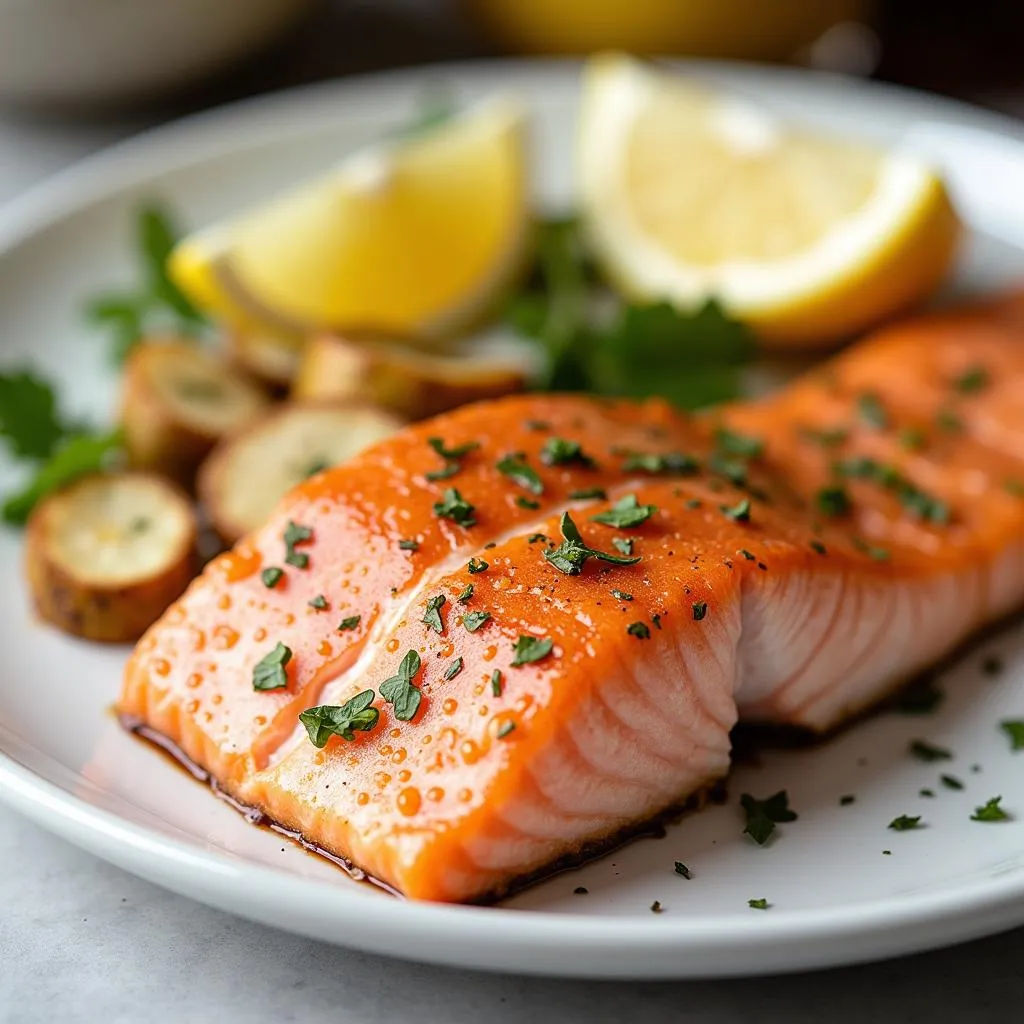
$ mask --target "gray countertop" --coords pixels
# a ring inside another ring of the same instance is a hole
[[[866,967],[779,978],[699,983],[630,984],[559,981],[478,974],[400,963],[333,948],[233,918],[154,887],[73,848],[0,805],[0,1022],[105,1021],[335,1021],[496,1022],[528,1020],[578,1022],[633,1021],[751,1022],[1010,1020],[1019,1016],[1024,994],[1024,930],[949,950]],[[72,125],[0,118],[0,204],[51,172],[140,126],[128,121]]]

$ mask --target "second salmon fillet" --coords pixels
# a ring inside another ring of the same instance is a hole
[[[729,770],[729,732],[740,716],[825,731],[856,714],[1024,597],[1024,301],[1012,297],[980,308],[893,327],[767,401],[726,409],[712,418],[686,418],[658,402],[638,404],[565,396],[526,396],[473,406],[408,429],[343,467],[323,473],[292,492],[266,527],[214,562],[140,642],[127,670],[119,709],[169,738],[236,798],[412,897],[449,901],[490,899],[560,861],[592,852],[700,795]]]

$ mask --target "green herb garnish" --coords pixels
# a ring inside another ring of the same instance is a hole
[[[464,660],[461,656],[453,660],[443,674],[443,679],[449,681],[456,677],[462,670],[464,666]]]
[[[789,808],[788,793],[783,789],[765,800],[759,800],[746,793],[741,795],[740,803],[747,817],[744,833],[750,835],[753,840],[760,845],[764,845],[773,833],[776,824],[796,821],[798,814]]]
[[[379,691],[384,700],[393,706],[396,719],[409,722],[415,715],[420,705],[422,697],[420,690],[411,683],[421,667],[421,659],[415,651],[409,650],[403,658],[396,674],[380,684]]]
[[[923,677],[901,691],[893,701],[893,707],[898,711],[904,714],[920,715],[933,712],[944,699],[944,693],[936,685],[934,677],[929,675]]]
[[[948,789],[959,791],[964,789],[964,784],[957,777],[947,774],[941,774],[940,779],[941,783]]]
[[[458,596],[458,601],[461,605],[467,603],[472,597],[476,586],[472,583],[468,583]]]
[[[991,381],[988,372],[983,366],[975,366],[966,370],[954,380],[953,386],[956,391],[962,394],[969,394],[976,393],[986,388]]]
[[[398,544],[399,549],[407,551],[414,552],[419,549],[419,543],[413,539],[401,539]]]
[[[832,517],[840,517],[848,514],[851,508],[851,502],[846,489],[841,486],[834,485],[822,488],[817,492],[816,503],[819,510],[825,515]]]
[[[674,865],[674,872],[679,875],[688,880],[692,879],[692,873],[688,867],[683,863],[675,860]]]
[[[318,594],[307,602],[308,606],[317,610],[326,610],[328,607],[328,603],[324,595]]]
[[[889,822],[888,828],[895,831],[905,831],[917,829],[921,827],[921,816],[913,816],[901,815]]]
[[[464,499],[456,488],[448,488],[443,492],[442,500],[433,504],[433,511],[438,517],[448,519],[463,527],[468,528],[477,524],[474,517],[475,507]]]
[[[496,465],[498,471],[532,493],[538,495],[543,493],[544,487],[543,482],[537,473],[526,462],[522,453],[513,453],[503,457]]]
[[[626,592],[619,589],[613,588],[610,592],[617,600],[629,602],[633,601],[634,598],[632,594]]]
[[[594,460],[583,451],[580,442],[555,437],[551,437],[546,442],[542,449],[540,457],[542,462],[547,465],[557,465],[576,464],[591,468],[595,465]]]
[[[467,563],[467,571],[471,574],[480,574],[487,570],[489,565],[486,561],[472,556]]]
[[[490,681],[492,696],[499,697],[502,695],[502,671],[496,668],[492,673]]]
[[[699,471],[701,465],[697,459],[689,455],[677,452],[655,453],[632,452],[627,454],[621,467],[623,472],[642,472],[654,475],[693,475]]]
[[[606,491],[600,487],[594,487],[586,489],[576,490],[569,493],[570,500],[605,500],[607,497]]]
[[[626,630],[627,634],[637,637],[639,639],[649,639],[651,635],[650,629],[643,621],[637,621],[628,625]]]
[[[763,455],[765,448],[763,440],[755,436],[745,435],[720,427],[715,433],[715,441],[717,449],[723,454],[739,456],[748,459],[754,459]]]
[[[944,409],[939,412],[936,417],[936,423],[939,428],[945,432],[950,433],[960,433],[963,429],[963,423],[959,416],[953,411],[948,409]]]
[[[252,680],[254,690],[261,691],[275,690],[287,687],[288,683],[285,667],[292,658],[292,650],[282,643],[278,642],[273,649],[254,666]]]
[[[559,571],[569,575],[579,575],[586,561],[591,557],[607,563],[618,565],[631,565],[640,561],[640,556],[626,557],[619,557],[588,547],[584,542],[570,514],[566,511],[561,514],[560,526],[564,541],[558,548],[544,550],[544,558]]]
[[[952,759],[953,753],[947,749],[934,745],[922,740],[912,740],[908,746],[908,752],[916,758],[925,762],[931,762]]]
[[[746,522],[750,521],[751,503],[749,499],[744,498],[734,506],[721,506],[720,509],[725,516],[730,519],[737,522]]]
[[[771,907],[766,898],[748,899],[748,906],[753,909],[766,910]]]
[[[811,540],[809,543],[809,547],[818,554],[823,556],[827,556],[827,550],[824,544],[816,540]]]
[[[1001,797],[997,796],[986,801],[984,805],[975,808],[974,812],[969,820],[981,822],[1002,822],[1012,820],[1012,816],[1000,807]]]
[[[481,628],[484,624],[492,618],[491,613],[484,611],[470,611],[463,616],[462,623],[466,630],[471,633],[475,632]]]
[[[704,601],[692,602],[692,614],[694,621],[700,621],[705,618],[708,610],[708,604]]]
[[[1000,728],[1009,738],[1011,751],[1015,751],[1024,750],[1024,720],[1003,720],[1000,724]]]
[[[501,725],[496,732],[496,737],[499,739],[504,739],[514,731],[516,727],[515,721],[507,721]]]
[[[437,595],[432,597],[427,601],[425,613],[422,622],[439,634],[443,634],[444,626],[440,616],[440,609],[445,605],[447,598],[443,595]]]
[[[480,447],[480,442],[472,441],[450,448],[446,445],[442,438],[436,437],[427,438],[427,444],[442,458],[447,461],[457,461]]]
[[[808,440],[813,442],[824,448],[837,447],[845,443],[849,436],[848,430],[844,428],[836,428],[822,429],[803,427],[800,431],[801,436]]]
[[[926,441],[926,437],[924,433],[920,428],[908,427],[900,430],[898,436],[898,441],[900,445],[905,451],[912,452],[920,451],[925,447]]]
[[[285,562],[299,569],[306,569],[310,560],[308,554],[296,551],[296,547],[300,544],[307,543],[313,539],[313,530],[289,519],[283,537],[286,549]]]
[[[336,735],[347,741],[354,741],[356,731],[371,731],[379,719],[379,710],[372,706],[374,691],[368,689],[356,695],[341,706],[330,706],[326,705],[314,707],[300,713],[299,720],[305,726],[311,742],[320,750],[324,747],[331,735]]]
[[[613,504],[610,509],[590,517],[592,521],[622,529],[632,528],[646,521],[657,511],[657,506],[650,504],[640,505],[635,494],[628,494]]]
[[[874,429],[879,430],[885,429],[888,424],[888,418],[880,400],[878,396],[872,393],[865,393],[858,398],[858,414],[863,422]]]
[[[891,558],[891,554],[889,550],[879,546],[871,545],[859,537],[854,537],[851,542],[856,550],[866,555],[873,560],[878,561],[886,561]]]
[[[633,554],[634,540],[631,538],[619,538],[617,537],[612,539],[613,546],[622,554],[628,556]]]
[[[340,622],[337,628],[338,631],[349,631],[357,628],[361,620],[361,615],[348,616]]]
[[[260,572],[261,580],[264,586],[272,590],[283,577],[284,573],[282,569],[278,567],[267,567]]]
[[[528,510],[535,510],[540,508],[540,503],[536,501],[520,495],[515,497],[515,504],[519,507]]]
[[[525,634],[520,634],[514,646],[514,652],[512,666],[518,666],[539,661],[545,658],[552,652],[553,642],[550,638],[539,639]]]

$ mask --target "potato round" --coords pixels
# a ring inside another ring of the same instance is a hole
[[[163,473],[187,487],[192,486],[197,466],[220,438],[250,423],[267,409],[271,401],[263,389],[216,355],[187,342],[156,342],[136,347],[129,356],[123,379],[121,420],[126,450],[131,467]]]
[[[184,590],[195,573],[196,520],[190,500],[180,488],[159,476],[141,471],[86,476],[41,501],[31,514],[26,531],[25,568],[32,600],[40,617],[68,633],[93,640],[109,642],[134,642]]]
[[[213,528],[228,544],[260,526],[270,515],[281,497],[312,474],[348,460],[366,447],[399,429],[403,422],[391,413],[369,405],[288,404],[284,405],[239,434],[220,442],[199,470],[197,483],[200,500]]]

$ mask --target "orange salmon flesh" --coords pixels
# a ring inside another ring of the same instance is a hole
[[[234,798],[413,898],[456,902],[498,897],[517,881],[625,834],[712,787],[730,768],[730,731],[739,718],[829,731],[1024,601],[1024,298],[1024,294],[891,326],[774,396],[691,418],[656,400],[639,403],[566,395],[527,395],[474,405],[414,426],[291,491],[264,527],[215,560],[140,641],[126,669],[119,710],[168,738]]]

